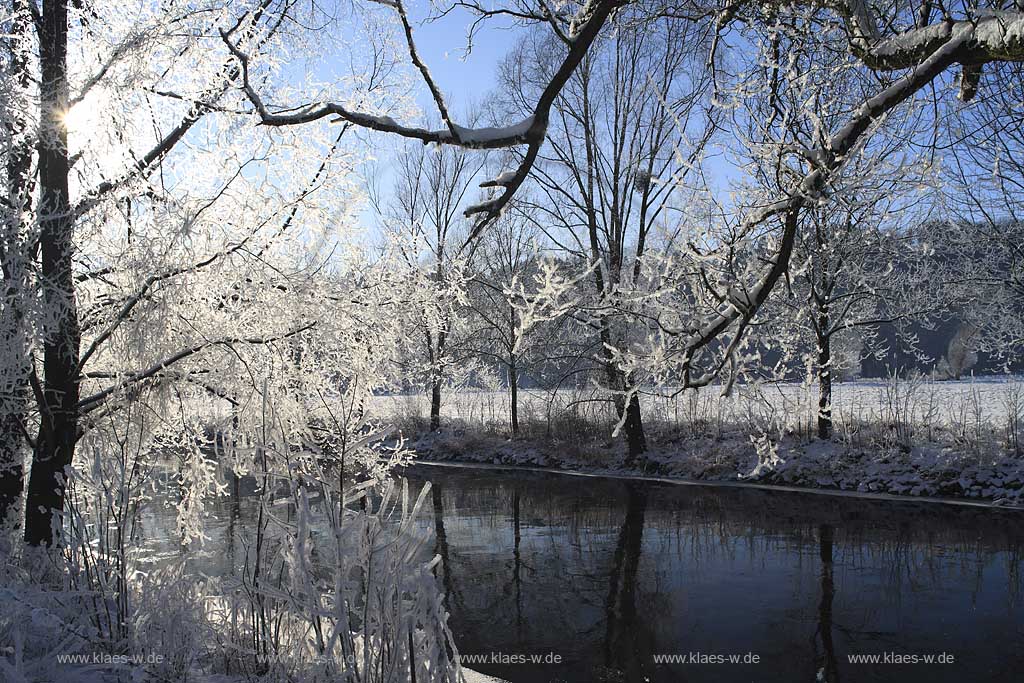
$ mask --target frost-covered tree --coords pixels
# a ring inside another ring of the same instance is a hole
[[[519,393],[521,378],[542,355],[541,339],[549,330],[544,326],[524,330],[517,298],[531,295],[527,289],[539,266],[542,234],[525,214],[531,210],[517,201],[474,243],[465,314],[467,331],[462,353],[476,357],[483,365],[500,367],[509,393],[509,427],[513,436],[519,432]]]
[[[410,306],[410,313],[415,322],[407,328],[416,361],[405,364],[405,372],[426,377],[424,383],[430,395],[430,429],[435,432],[439,428],[443,389],[465,369],[453,362],[453,354],[459,343],[459,311],[465,299],[467,222],[462,213],[484,161],[482,157],[454,147],[429,148],[423,145],[406,147],[397,157],[395,186],[388,206],[381,207],[382,218],[392,243],[405,260],[405,266],[430,294]]]
[[[5,156],[3,337],[13,342],[4,348],[3,383],[3,434],[3,503],[10,507],[27,489],[24,534],[32,544],[52,542],[52,511],[63,508],[64,489],[77,444],[96,425],[143,396],[156,402],[177,401],[176,387],[198,386],[236,401],[252,392],[254,377],[247,372],[217,374],[220,367],[251,367],[263,350],[296,343],[296,337],[319,323],[310,315],[304,282],[323,267],[328,255],[315,253],[332,225],[356,211],[352,151],[345,146],[345,127],[315,135],[271,135],[250,125],[246,102],[230,87],[240,71],[222,36],[257,54],[274,54],[293,38],[280,31],[287,14],[301,11],[292,3],[143,3],[127,13],[119,3],[17,3],[5,39],[5,82],[11,89],[4,105]],[[381,81],[380,52],[368,49],[365,62],[369,76],[353,87],[368,107],[382,102],[371,94]]]
[[[535,165],[552,123],[555,101],[589,54],[612,16],[634,10],[649,17],[662,17],[694,26],[711,36],[708,62],[715,68],[720,103],[729,111],[743,105],[747,93],[771,92],[806,75],[822,80],[834,67],[856,75],[857,87],[848,100],[834,102],[838,114],[833,125],[808,128],[812,136],[764,146],[765,162],[778,170],[779,182],[775,191],[746,195],[732,207],[741,217],[725,230],[726,239],[711,239],[699,257],[708,266],[713,259],[726,276],[723,287],[704,287],[702,309],[695,312],[692,299],[681,300],[680,323],[659,330],[663,343],[646,354],[675,367],[670,373],[687,387],[712,383],[725,367],[733,366],[756,314],[786,273],[803,212],[820,201],[849,160],[858,157],[866,142],[897,119],[906,119],[915,102],[937,93],[931,112],[948,109],[946,93],[952,72],[959,72],[959,95],[965,102],[974,99],[981,87],[1006,88],[1001,65],[1024,61],[1024,13],[1020,9],[950,8],[927,1],[908,5],[841,0],[836,2],[788,4],[742,2],[673,4],[591,0],[554,9],[544,2],[494,6],[462,1],[453,4],[476,14],[475,28],[492,17],[508,18],[551,31],[551,70],[535,92],[525,118],[485,128],[459,126],[419,53],[407,7],[401,0],[383,2],[404,34],[407,55],[433,100],[444,125],[430,130],[368,112],[341,100],[308,97],[274,105],[261,90],[266,68],[233,41],[227,40],[241,67],[240,85],[266,125],[284,127],[335,119],[421,141],[472,148],[522,147],[518,165],[488,182],[499,190],[492,198],[465,210],[480,219],[474,234],[501,213]],[[769,117],[766,127],[785,125],[784,121]],[[981,83],[986,69],[996,77]],[[929,129],[927,115],[915,119]],[[686,41],[702,51],[701,41]],[[794,72],[794,63],[808,68]]]
[[[955,357],[965,360],[967,351],[960,348],[966,345],[971,353],[982,352],[994,359],[1012,363],[1024,342],[1024,253],[1021,247],[1024,242],[1024,225],[1006,217],[1011,199],[1005,200],[994,194],[986,208],[990,213],[988,218],[980,217],[977,223],[969,219],[956,207],[948,219],[927,222],[922,231],[932,253],[937,286],[941,286],[943,298],[948,301],[949,315],[957,323],[956,344],[948,349]],[[951,365],[943,360],[942,373],[952,376],[958,373]],[[942,209],[950,210],[948,202]],[[968,192],[979,191],[976,186]]]
[[[1024,69],[1020,63],[990,64],[973,100],[948,114],[948,124],[937,130],[936,153],[942,155],[946,190],[935,198],[939,213],[929,226],[946,286],[959,302],[956,317],[975,330],[970,346],[995,358],[1012,359],[1024,342],[1024,221],[1024,155],[1024,115],[1019,104],[1024,96]]]
[[[929,248],[921,245],[919,209],[933,175],[926,163],[914,164],[898,153],[907,136],[913,136],[913,116],[907,124],[896,121],[860,148],[841,173],[836,173],[818,201],[804,209],[795,238],[786,290],[767,304],[777,302],[784,315],[757,338],[760,345],[782,354],[784,366],[802,365],[790,357],[813,349],[806,365],[813,367],[818,387],[818,437],[830,438],[832,428],[832,385],[838,369],[834,343],[855,333],[872,347],[878,327],[912,319],[925,324],[924,316],[942,309],[942,297],[936,297],[925,258]],[[848,68],[844,57],[836,55],[831,63],[818,58],[813,65],[793,56],[779,73],[769,71],[760,94],[748,97],[747,135],[744,144],[757,185],[749,191],[751,195],[780,193],[787,180],[786,154],[840,123],[848,103],[857,100],[858,74]],[[784,32],[778,49],[785,49],[792,37]]]
[[[978,363],[978,355],[975,347],[977,343],[978,330],[971,322],[966,322],[959,325],[956,332],[950,340],[948,344],[946,353],[941,362],[939,368],[948,378],[959,380]]]
[[[928,324],[928,316],[942,313],[944,302],[931,285],[934,272],[928,267],[913,232],[906,227],[910,212],[888,212],[893,195],[864,204],[835,205],[832,201],[804,215],[811,224],[801,229],[795,251],[791,294],[777,297],[780,302],[791,309],[783,326],[793,324],[792,336],[784,336],[779,345],[785,347],[804,338],[813,346],[819,397],[817,423],[819,438],[829,439],[832,429],[832,392],[834,379],[842,372],[842,362],[859,365],[861,357],[840,358],[838,345],[854,334],[862,343],[856,347],[866,350],[878,346],[875,334],[879,326],[909,321]]]
[[[713,130],[704,117],[708,79],[702,56],[688,44],[700,36],[687,34],[688,27],[668,20],[652,21],[632,10],[623,10],[616,18],[616,31],[597,41],[554,103],[547,143],[533,165],[528,183],[530,218],[562,257],[588,268],[589,292],[583,292],[574,320],[597,340],[598,379],[614,404],[632,460],[646,449],[638,380],[616,363],[616,352],[632,344],[636,331],[635,311],[627,312],[622,300],[644,289],[640,264],[649,249],[665,249],[666,236],[660,231],[678,198],[678,190]],[[502,71],[507,91],[516,95],[506,107],[521,116],[557,69],[551,38],[530,36],[509,56]]]

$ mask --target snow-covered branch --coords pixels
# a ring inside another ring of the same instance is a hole
[[[226,337],[205,341],[180,350],[158,361],[147,368],[126,374],[115,384],[79,400],[78,408],[81,413],[85,414],[101,406],[107,400],[118,392],[128,389],[165,371],[172,366],[205,350],[219,346],[228,347],[235,345],[266,345],[298,335],[316,326],[316,320],[277,335],[254,337]]]
[[[812,167],[790,189],[787,197],[753,210],[744,219],[740,233],[745,233],[775,216],[782,218],[782,230],[767,269],[752,285],[730,291],[730,295],[722,309],[694,332],[686,335],[677,350],[681,355],[685,386],[700,386],[713,382],[728,361],[728,353],[709,371],[695,376],[691,374],[693,362],[699,352],[734,326],[739,325],[726,349],[733,350],[750,320],[767,299],[773,288],[787,271],[798,228],[801,209],[817,200],[825,189],[830,175],[841,169],[851,153],[874,124],[933,80],[958,60],[966,46],[973,44],[973,26],[963,23],[950,38],[918,65],[891,85],[862,103],[846,123],[818,147],[809,151],[810,158],[822,160],[820,164]]]
[[[269,126],[291,126],[311,123],[330,117],[366,128],[428,143],[459,146],[470,149],[496,149],[525,144],[529,147],[521,163],[496,197],[468,208],[465,214],[481,216],[470,240],[489,222],[499,215],[525,180],[546,134],[551,108],[556,98],[599,34],[611,13],[623,4],[623,0],[587,0],[569,23],[567,52],[538,98],[530,116],[516,123],[503,126],[476,128],[460,126],[452,119],[439,90],[419,56],[403,6],[398,2],[383,3],[397,10],[403,23],[410,60],[417,68],[428,87],[446,125],[445,130],[434,130],[402,124],[387,116],[380,116],[352,109],[338,102],[309,103],[272,110],[252,84],[250,70],[250,57],[225,33],[222,38],[240,66],[240,87],[255,108],[262,124]]]

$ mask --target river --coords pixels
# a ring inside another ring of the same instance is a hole
[[[1024,512],[910,501],[875,500],[781,491],[680,485],[507,470],[417,466],[404,472],[414,490],[431,480],[431,500],[418,524],[434,535],[432,550],[443,558],[438,572],[458,650],[472,668],[517,683],[673,682],[922,681],[1024,681],[1024,579],[1021,572]],[[227,526],[210,531],[214,546]]]

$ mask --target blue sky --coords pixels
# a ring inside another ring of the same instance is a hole
[[[457,118],[472,105],[482,100],[487,93],[496,87],[497,67],[516,40],[521,30],[505,22],[490,20],[477,32],[471,53],[466,54],[466,29],[473,18],[466,11],[454,11],[447,16],[431,23],[415,23],[414,34],[421,56],[448,99]],[[421,88],[419,103],[427,114],[437,114],[426,90]]]
[[[456,121],[466,124],[465,114],[496,88],[499,65],[518,38],[522,29],[498,20],[489,20],[477,31],[472,49],[467,55],[466,31],[473,18],[468,12],[456,10],[441,19],[426,23],[422,21],[426,14],[416,11],[421,7],[413,7],[410,14],[413,23],[415,39],[420,56],[444,94],[447,103]],[[417,76],[416,100],[427,120],[438,120],[437,109],[426,87]],[[386,199],[393,181],[386,154],[381,156],[377,170],[379,184]],[[377,235],[377,216],[369,205],[360,218],[372,241]],[[387,136],[388,143],[397,146],[402,142]]]
[[[413,22],[414,36],[421,57],[441,89],[456,120],[465,123],[465,114],[497,87],[498,66],[526,29],[499,19],[491,19],[483,23],[477,32],[471,52],[466,53],[466,31],[474,16],[464,10],[454,10],[445,17],[429,22],[422,21],[426,15],[424,5],[410,6],[410,17]],[[712,184],[722,190],[724,200],[727,180],[737,172],[728,160],[720,158],[711,159],[708,167],[714,176]],[[426,87],[417,77],[416,101],[429,121],[438,119],[436,107]],[[377,182],[386,200],[393,180],[386,154],[379,158]],[[377,235],[377,215],[368,206],[361,219],[371,236]],[[392,139],[387,144],[402,144]]]

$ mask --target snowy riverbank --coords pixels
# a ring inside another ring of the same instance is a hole
[[[880,493],[904,496],[952,498],[989,502],[996,505],[1024,506],[1024,460],[1003,456],[981,464],[970,456],[933,449],[885,450],[856,448],[833,442],[783,443],[775,447],[774,465],[761,456],[754,444],[737,439],[716,442],[705,440],[683,444],[656,444],[632,468],[626,465],[621,449],[612,448],[581,452],[577,445],[559,441],[521,440],[512,441],[495,436],[441,433],[421,436],[411,445],[421,460],[452,463],[481,463],[611,475],[635,475],[703,482],[738,482],[867,493]]]
[[[422,437],[412,444],[420,460],[441,463],[490,464],[614,476],[641,476],[706,483],[739,483],[900,496],[960,499],[1016,507],[1024,506],[1024,460],[1004,457],[982,465],[952,453],[913,451],[869,452],[830,442],[780,445],[777,450],[778,460],[773,467],[763,465],[753,445],[738,440],[688,445],[686,450],[676,451],[667,443],[653,447],[634,467],[627,467],[618,448],[581,454],[577,447],[557,441],[510,441],[496,437],[441,433]]]
[[[633,463],[628,463],[621,440],[614,438],[610,405],[594,390],[521,393],[520,398],[520,430],[510,439],[508,397],[504,392],[465,390],[448,394],[442,412],[442,429],[428,432],[423,396],[375,396],[375,413],[400,425],[409,445],[422,460],[540,467],[586,473],[643,475],[704,482],[739,482],[906,496],[955,498],[1004,505],[1024,505],[1024,384],[1018,376],[999,376],[939,382],[923,377],[861,380],[837,384],[832,398],[833,432],[831,439],[816,438],[817,398],[815,387],[791,382],[739,387],[726,397],[714,388],[671,395],[668,391],[641,397],[649,450]]]
[[[1021,452],[1021,385],[1018,377],[954,382],[862,381],[841,385],[834,408],[835,432],[828,441],[814,437],[814,395],[797,385],[779,385],[761,390],[758,395],[740,393],[726,399],[709,392],[680,399],[673,409],[666,400],[649,401],[648,452],[630,465],[620,440],[611,438],[612,425],[598,416],[561,413],[550,419],[529,421],[514,440],[500,426],[501,414],[495,409],[464,411],[468,402],[491,405],[500,402],[500,392],[466,392],[452,396],[459,416],[448,418],[439,432],[424,431],[422,421],[406,419],[404,431],[409,444],[421,459],[439,462],[488,463],[590,473],[642,475],[703,482],[740,482],[904,496],[953,498],[1017,506],[1024,505],[1024,459]],[[497,420],[480,418],[498,413]]]

